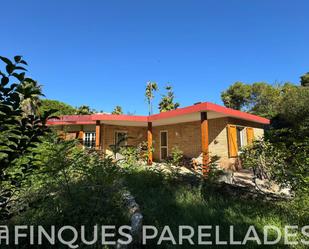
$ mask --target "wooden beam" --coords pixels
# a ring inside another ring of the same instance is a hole
[[[148,165],[152,165],[153,159],[152,142],[153,144],[152,139],[153,141],[152,136],[152,122],[148,122],[147,137],[148,154],[148,159],[147,163]]]
[[[201,138],[202,156],[202,172],[203,176],[207,176],[209,171],[209,136],[208,125],[207,112],[201,112]]]
[[[98,151],[100,148],[101,134],[100,130],[101,132],[101,127],[100,122],[98,119],[96,122],[96,136],[95,143],[95,147]]]

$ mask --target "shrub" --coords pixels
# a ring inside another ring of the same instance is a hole
[[[9,217],[9,203],[13,195],[12,191],[18,191],[18,188],[22,185],[21,181],[34,170],[33,165],[31,161],[35,153],[32,149],[40,144],[40,138],[50,131],[46,124],[47,120],[54,110],[50,110],[39,115],[37,109],[40,102],[39,97],[43,95],[41,90],[41,86],[34,80],[26,76],[24,67],[28,64],[19,56],[15,56],[13,61],[7,58],[0,56],[0,60],[5,63],[5,69],[0,71],[0,163],[0,218],[4,219]]]
[[[252,168],[256,176],[262,179],[265,178],[276,181],[279,185],[291,187],[292,190],[296,191],[307,192],[309,189],[309,174],[308,169],[309,161],[309,157],[308,153],[309,149],[309,138],[305,137],[300,141],[295,140],[290,144],[281,142],[271,143],[268,141],[255,141],[252,146],[247,147],[243,149],[243,153],[241,155],[242,165],[246,168]]]
[[[171,151],[170,156],[167,160],[167,162],[175,166],[180,166],[182,163],[183,157],[184,159],[183,153],[184,152],[180,150],[178,146],[174,146]]]
[[[123,157],[123,163],[129,166],[133,166],[137,164],[139,159],[140,159],[140,154],[139,149],[138,147],[130,146],[124,146],[126,147],[121,147],[119,152]]]
[[[78,141],[74,140],[66,141],[58,138],[57,134],[52,134],[44,137],[39,145],[33,149],[35,156],[31,154],[21,157],[7,174],[22,174],[20,168],[20,164],[25,162],[30,163],[34,169],[31,174],[23,178],[18,187],[18,192],[14,187],[14,194],[10,199],[11,206],[9,218],[23,210],[27,210],[29,206],[36,205],[43,206],[46,204],[45,199],[54,198],[50,196],[62,196],[64,202],[72,202],[78,201],[79,192],[84,193],[86,189],[90,192],[94,190],[94,195],[102,194],[102,190],[105,194],[94,198],[103,198],[109,194],[104,192],[112,189],[117,193],[118,189],[114,189],[114,185],[119,178],[119,169],[110,157],[103,158],[101,154],[93,150],[85,150],[78,145]],[[101,193],[95,193],[100,189]],[[4,185],[5,181],[0,183]],[[59,203],[56,205],[65,205]]]

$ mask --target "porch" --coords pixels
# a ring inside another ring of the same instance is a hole
[[[238,149],[247,140],[252,142],[255,135],[263,136],[263,126],[269,122],[269,120],[250,114],[234,110],[206,102],[183,108],[148,116],[115,115],[103,114],[98,114],[79,116],[64,116],[59,120],[51,121],[50,124],[60,127],[73,129],[77,138],[81,139],[87,147],[94,147],[98,150],[102,150],[105,154],[112,154],[111,145],[117,144],[125,135],[127,139],[122,145],[136,146],[140,143],[147,142],[148,160],[150,166],[154,160],[158,161],[166,159],[173,147],[176,146],[183,151],[185,156],[193,158],[201,158],[201,162],[204,174],[207,174],[210,155],[215,155],[220,157],[223,165],[230,166],[236,162],[238,155]]]

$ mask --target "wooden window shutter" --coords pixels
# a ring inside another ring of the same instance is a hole
[[[237,129],[235,125],[228,125],[228,143],[229,153],[229,157],[237,157],[238,155],[237,137]]]
[[[247,127],[246,132],[247,130],[247,144],[250,145],[253,143],[254,137],[254,129],[250,127]]]

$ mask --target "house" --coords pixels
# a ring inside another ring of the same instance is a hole
[[[269,120],[265,118],[254,115],[207,102],[203,102],[190,106],[170,111],[148,116],[118,115],[105,114],[77,115],[63,116],[59,119],[49,120],[48,125],[54,126],[59,132],[65,131],[66,139],[73,138],[78,138],[82,141],[84,146],[101,150],[106,154],[112,154],[111,145],[116,144],[121,141],[125,136],[129,138],[123,142],[126,145],[136,146],[142,142],[147,140],[148,150],[148,164],[152,164],[152,161],[160,161],[166,159],[174,146],[178,146],[183,152],[186,157],[195,158],[200,158],[205,172],[207,171],[207,165],[209,161],[209,156],[219,156],[219,164],[222,168],[237,169],[237,160],[240,147],[251,144],[254,139],[262,139],[264,132],[264,127],[269,124]]]

